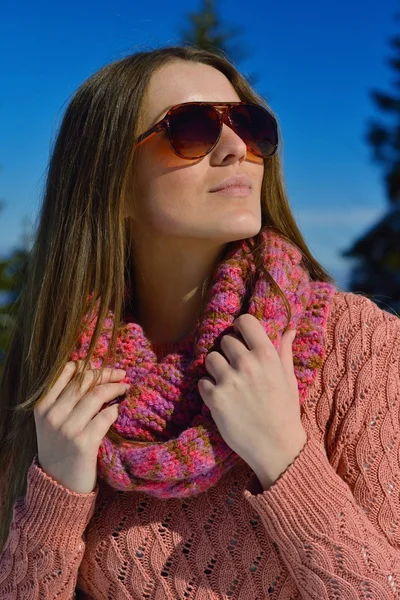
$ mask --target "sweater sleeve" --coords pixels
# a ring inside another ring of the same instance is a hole
[[[36,454],[27,474],[27,490],[25,496],[15,501],[9,534],[0,557],[0,600],[34,600],[56,598],[60,600],[71,600],[74,596],[78,572],[85,550],[84,532],[93,514],[99,485],[90,494],[78,494],[64,488],[42,470]]]
[[[327,448],[309,435],[306,444],[292,463],[269,489],[256,495],[245,489],[245,498],[259,515],[267,533],[298,586],[299,598],[311,600],[378,598],[382,600],[400,599],[400,319],[381,309],[367,298],[359,299],[352,293],[343,298],[343,310],[332,332],[332,350],[321,378],[332,397],[332,411],[326,418],[326,432]]]

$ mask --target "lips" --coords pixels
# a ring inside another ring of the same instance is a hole
[[[218,189],[213,192],[214,193],[226,190],[236,190],[249,191],[251,188],[247,186],[241,185],[228,185],[230,186],[225,186]]]
[[[251,195],[252,191],[250,190],[252,189],[247,186],[237,186],[239,185],[232,186],[232,185],[217,190],[211,193],[218,195],[235,196],[240,196],[242,197]]]
[[[235,188],[236,189],[241,189],[247,191],[252,189],[252,184],[250,179],[245,175],[238,176],[234,176],[224,180],[216,186],[209,191],[214,192],[221,191],[225,189]]]

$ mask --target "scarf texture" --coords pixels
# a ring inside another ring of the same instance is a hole
[[[118,418],[109,429],[118,435],[111,439],[108,435],[103,439],[98,452],[98,476],[110,486],[121,491],[140,491],[159,498],[187,497],[206,491],[242,459],[227,445],[219,433],[210,411],[203,401],[197,387],[199,379],[209,375],[204,365],[206,355],[212,351],[220,351],[219,342],[224,335],[234,332],[233,323],[240,314],[248,313],[258,318],[277,351],[286,326],[298,330],[292,348],[295,374],[298,382],[300,405],[304,400],[324,360],[324,333],[331,300],[337,289],[331,283],[311,281],[309,274],[301,264],[302,254],[296,247],[273,230],[265,229],[260,232],[262,254],[266,269],[284,293],[291,307],[292,315],[290,322],[282,299],[273,289],[262,269],[256,270],[253,256],[254,238],[239,240],[215,269],[205,307],[193,333],[179,345],[179,349],[159,358],[141,326],[135,321],[121,324],[118,329],[116,363],[104,366],[126,369],[126,376],[122,381],[132,385],[120,405]],[[84,319],[82,330],[70,360],[83,360],[87,354],[96,322],[96,310]],[[114,314],[110,309],[91,360],[93,367],[100,368],[110,343]]]

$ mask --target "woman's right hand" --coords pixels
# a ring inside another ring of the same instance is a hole
[[[50,391],[34,409],[38,450],[38,460],[42,469],[60,484],[73,492],[86,494],[95,490],[97,478],[97,459],[99,446],[113,422],[118,418],[118,403],[100,410],[104,404],[126,393],[130,386],[118,382],[125,377],[126,371],[119,369],[105,368],[99,381],[91,392],[86,393],[98,370],[88,369],[85,374],[83,385],[79,390],[76,381],[70,382],[79,363],[80,369],[84,361],[68,361],[60,376]]]

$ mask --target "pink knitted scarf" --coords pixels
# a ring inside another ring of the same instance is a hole
[[[205,308],[194,333],[175,351],[160,359],[138,322],[122,323],[118,331],[116,364],[106,366],[126,369],[125,381],[132,385],[120,406],[119,417],[110,430],[126,440],[115,441],[106,435],[98,451],[98,476],[115,489],[126,491],[136,490],[161,498],[184,497],[201,493],[217,483],[219,479],[242,459],[225,444],[196,386],[200,378],[209,375],[204,365],[206,354],[219,348],[221,337],[233,331],[233,322],[241,314],[248,312],[257,317],[277,350],[288,320],[285,305],[261,270],[257,273],[252,252],[255,237],[237,242],[215,270]],[[301,264],[302,256],[297,248],[269,228],[260,232],[262,252],[267,270],[284,293],[291,307],[292,316],[288,327],[298,330],[293,345],[294,368],[299,388],[300,405],[304,402],[307,392],[323,362],[324,354],[323,340],[330,301],[336,290],[332,284],[313,281]],[[100,367],[109,345],[114,314],[110,309],[92,360],[95,367]],[[91,318],[85,319],[83,330],[70,360],[78,360],[86,357],[96,318],[95,312]]]

